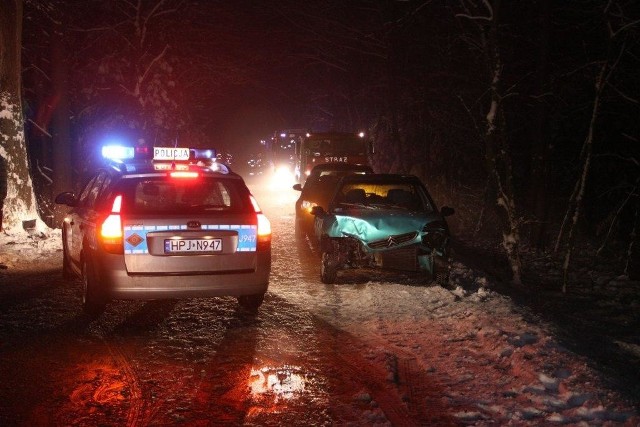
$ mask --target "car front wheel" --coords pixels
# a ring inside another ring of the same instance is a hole
[[[323,252],[322,254],[321,277],[321,281],[326,284],[331,284],[335,283],[337,277],[338,265],[338,261],[337,256],[332,253],[327,252]]]
[[[304,238],[306,234],[300,219],[296,218],[295,223],[294,229],[296,238]]]
[[[434,269],[433,280],[436,284],[441,286],[445,288],[449,287],[450,283],[450,261],[446,260],[436,257],[434,260]]]

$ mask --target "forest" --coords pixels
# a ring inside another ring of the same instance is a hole
[[[617,272],[635,277],[639,275],[640,89],[640,10],[635,0],[451,0],[308,0],[221,1],[171,0],[0,0],[0,153],[7,185],[2,221],[7,229],[24,219],[24,212],[34,208],[48,227],[58,227],[63,214],[52,201],[57,193],[78,187],[96,163],[99,146],[108,138],[161,143],[179,140],[181,144],[228,150],[239,159],[269,133],[282,128],[347,131],[366,130],[376,148],[369,161],[377,172],[408,173],[421,177],[438,203],[456,208],[450,224],[457,239],[483,243],[487,252],[505,259],[513,283],[526,283],[524,253],[552,253],[563,261],[565,287],[574,254],[579,250],[616,263]]]

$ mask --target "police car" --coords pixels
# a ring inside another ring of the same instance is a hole
[[[62,223],[63,255],[63,276],[81,278],[83,283],[83,307],[86,313],[100,313],[111,299],[147,299],[236,296],[241,307],[255,311],[261,304],[268,287],[271,263],[271,227],[242,178],[223,164],[214,161],[215,153],[211,150],[199,150],[177,147],[152,147],[153,159],[140,159],[151,147],[132,147],[110,146],[101,150],[108,164],[93,175],[79,195],[69,192],[59,194],[55,201],[71,208]]]

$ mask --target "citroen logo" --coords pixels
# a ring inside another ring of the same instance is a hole
[[[389,247],[396,246],[397,244],[396,240],[395,240],[394,236],[389,236],[389,238],[387,240],[387,246]]]
[[[201,227],[201,223],[198,221],[188,221],[187,223],[187,227],[191,229],[191,228],[200,229]]]

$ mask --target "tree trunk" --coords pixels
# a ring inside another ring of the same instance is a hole
[[[539,42],[538,57],[536,72],[536,93],[538,97],[538,102],[534,110],[532,151],[531,162],[531,193],[530,206],[533,211],[535,218],[530,230],[530,241],[533,247],[540,251],[546,250],[548,242],[548,232],[547,228],[548,214],[547,198],[548,194],[549,164],[549,149],[550,143],[549,128],[549,112],[545,94],[548,88],[549,74],[549,44],[551,21],[551,0],[541,0],[541,12],[539,20],[541,30]]]
[[[456,16],[474,21],[478,28],[487,67],[487,75],[491,80],[489,90],[491,97],[488,111],[485,118],[486,122],[486,128],[484,134],[485,152],[484,157],[488,183],[485,195],[491,200],[485,200],[486,208],[497,206],[497,213],[502,219],[500,226],[502,233],[502,242],[512,273],[512,283],[520,285],[522,266],[520,251],[520,234],[519,229],[520,221],[517,215],[514,192],[511,152],[506,136],[506,120],[503,112],[502,73],[503,66],[499,48],[500,0],[483,0],[482,2],[470,3],[461,2],[462,9],[466,12]],[[470,12],[469,4],[474,6],[474,13]]]
[[[640,203],[636,202],[636,205],[633,228],[631,233],[630,240],[627,251],[627,258],[624,272],[628,275],[631,280],[638,280],[640,277],[640,246],[640,234],[638,229],[640,224],[640,217],[639,213],[640,207]]]
[[[53,82],[55,98],[59,100],[53,113],[52,130],[52,181],[52,193],[53,197],[62,192],[72,188],[72,175],[70,129],[68,98],[68,76],[67,61],[64,53],[63,36],[64,26],[56,23],[52,36],[52,56]],[[57,226],[61,224],[67,210],[59,205],[54,205],[53,210],[53,223]]]
[[[502,227],[503,245],[512,273],[512,282],[518,285],[522,284],[521,279],[522,264],[520,254],[520,243],[519,222],[516,214],[515,199],[513,192],[513,178],[510,154],[504,136],[504,118],[502,113],[501,98],[498,91],[498,85],[500,81],[501,65],[496,51],[496,58],[494,74],[492,85],[492,98],[490,110],[487,116],[487,128],[486,139],[489,173],[493,177],[496,193],[496,203],[502,211],[503,222]]]
[[[595,125],[598,118],[602,93],[607,81],[606,75],[609,64],[606,60],[602,65],[595,83],[595,92],[594,101],[588,133],[583,146],[584,160],[582,171],[576,185],[575,200],[575,206],[573,210],[573,215],[570,215],[568,210],[566,217],[571,217],[567,246],[563,266],[563,281],[562,292],[566,294],[568,281],[568,271],[574,247],[575,232],[576,226],[581,217],[586,185],[590,170],[591,165],[594,137]]]
[[[510,149],[506,140],[505,131],[506,124],[503,112],[501,87],[502,81],[502,70],[503,66],[498,45],[498,31],[500,3],[496,0],[493,5],[491,21],[485,43],[485,50],[491,73],[491,84],[490,88],[491,98],[489,110],[486,116],[487,127],[485,136],[487,172],[493,179],[496,198],[495,202],[501,210],[499,214],[503,217],[502,232],[503,238],[502,242],[512,273],[512,283],[521,285],[521,277],[522,265],[520,253],[520,241],[519,222],[516,212],[515,200],[513,186],[513,179]]]
[[[6,196],[4,200],[2,225],[5,230],[11,231],[19,231],[25,225],[24,221],[33,221],[38,229],[44,229],[45,225],[39,218],[35,196],[29,170],[27,151],[24,133],[24,125],[22,113],[21,92],[21,62],[22,4],[21,0],[0,0],[0,154],[3,158],[6,166],[6,175],[0,178],[6,181]]]

